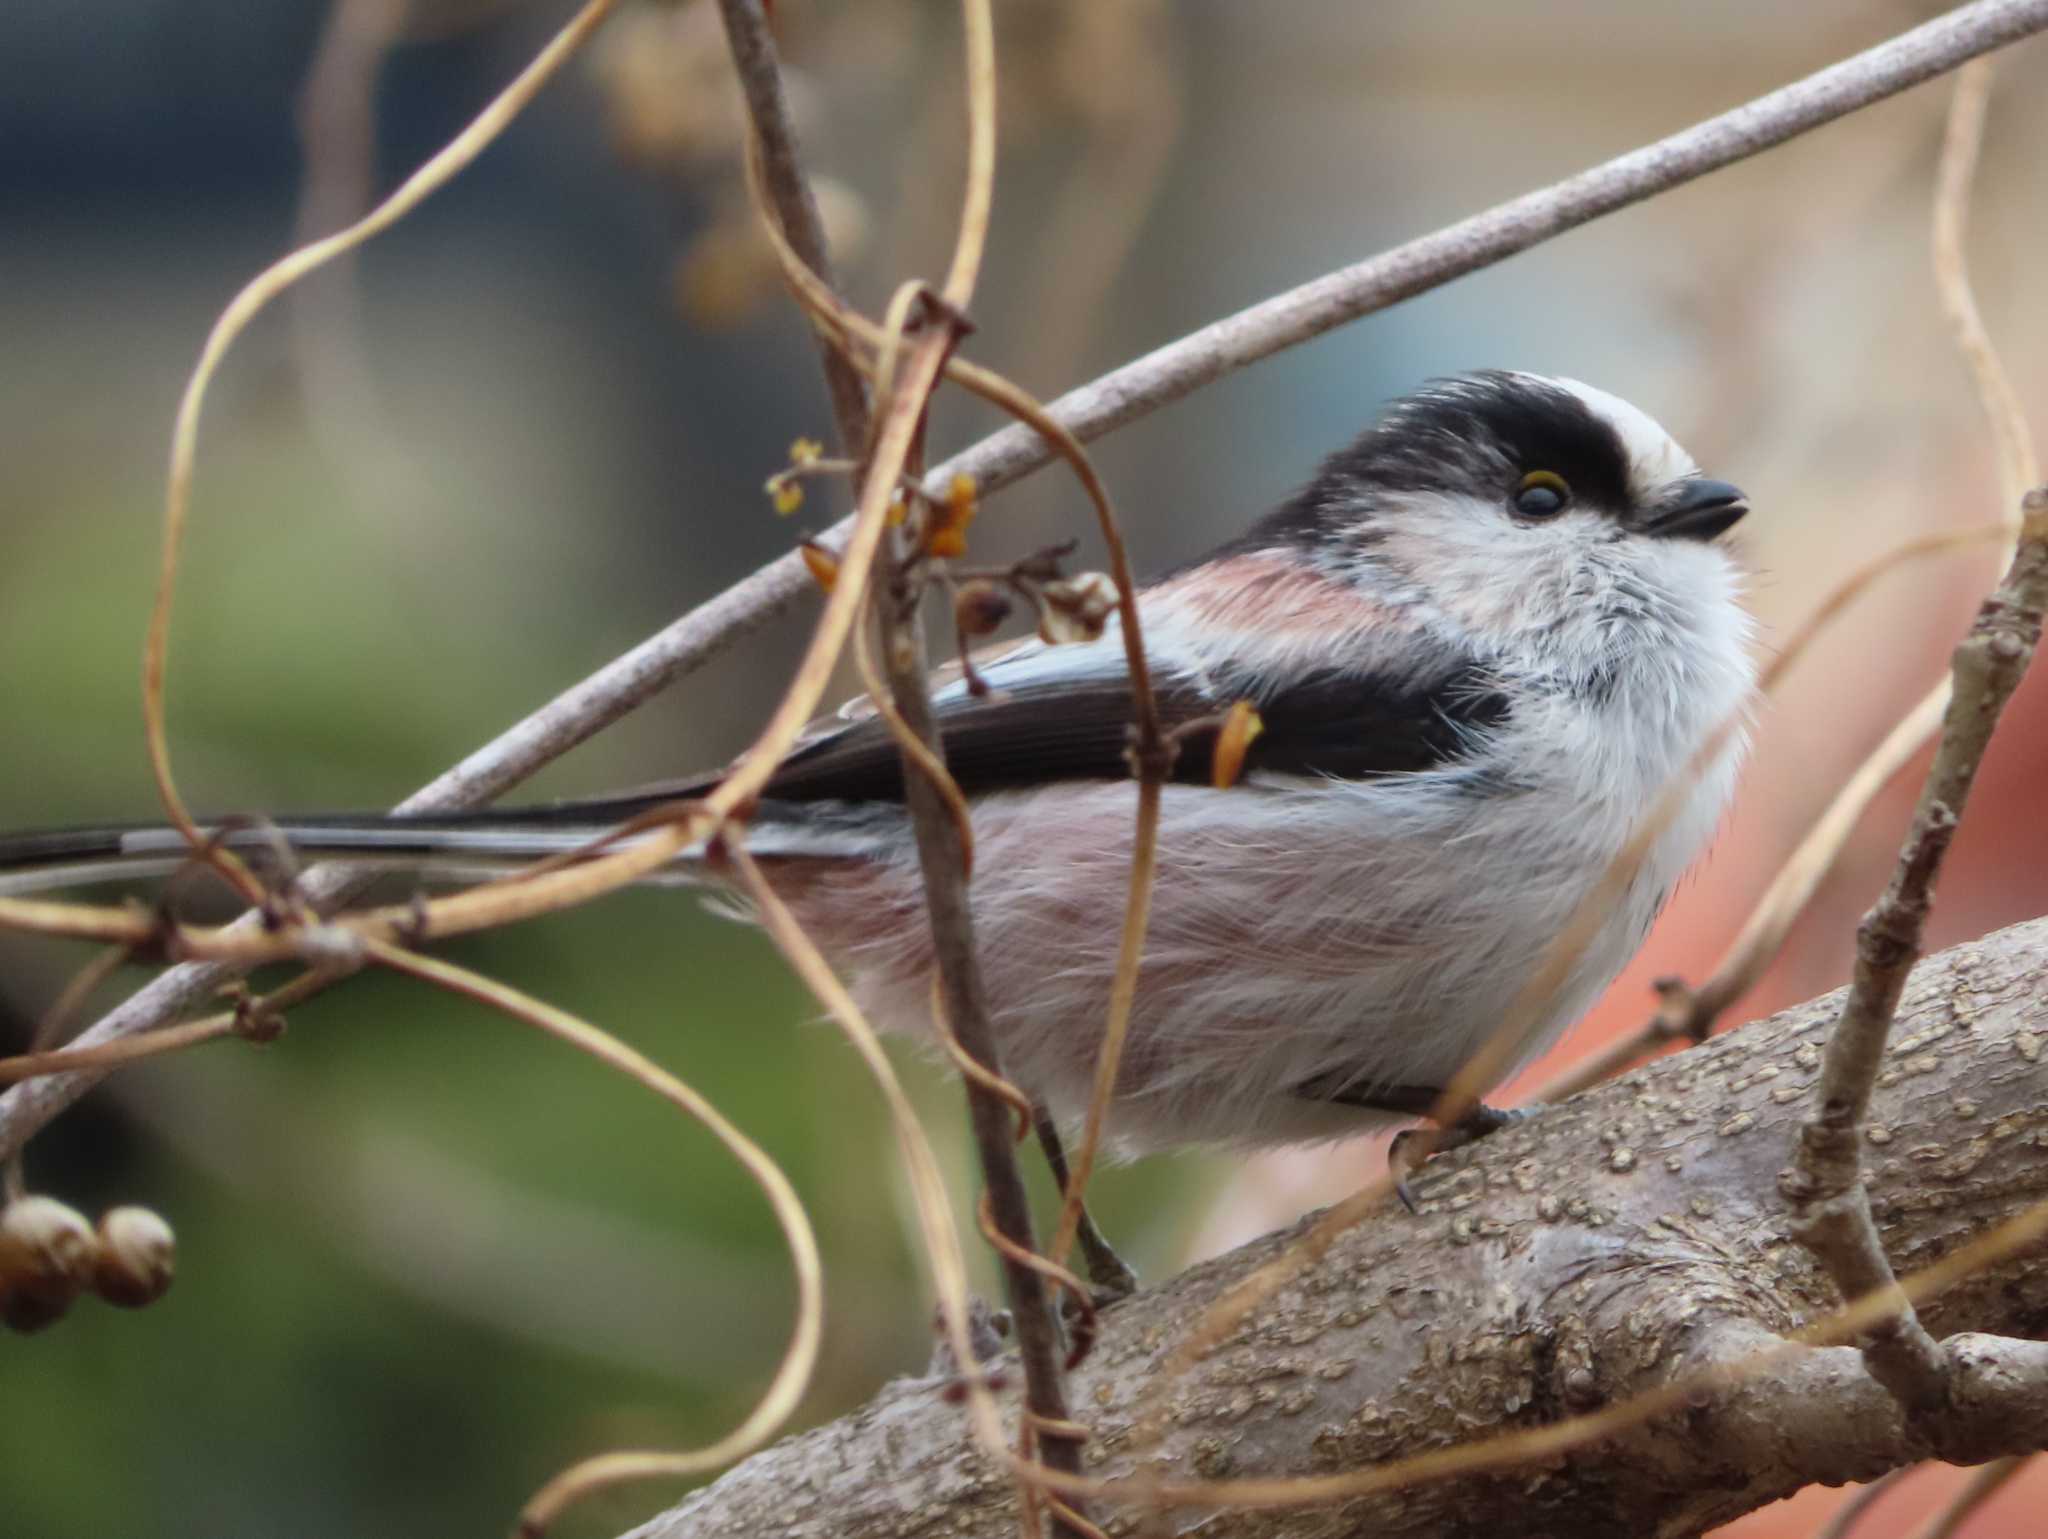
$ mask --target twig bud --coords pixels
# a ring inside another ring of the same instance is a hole
[[[168,1291],[175,1274],[175,1237],[169,1224],[153,1210],[128,1204],[104,1212],[98,1224],[98,1248],[91,1279],[92,1288],[105,1302],[126,1308],[140,1308],[156,1301]]]
[[[88,1283],[99,1245],[83,1214],[65,1204],[46,1196],[28,1196],[11,1203],[0,1215],[0,1323],[23,1333],[41,1330],[61,1318]]]

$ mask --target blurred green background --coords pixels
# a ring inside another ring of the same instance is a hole
[[[792,540],[758,489],[797,435],[830,436],[814,355],[747,236],[714,9],[628,3],[594,48],[464,177],[356,260],[264,317],[226,362],[206,424],[172,656],[171,739],[185,795],[205,811],[383,806]],[[89,1209],[141,1200],[178,1227],[181,1277],[165,1303],[133,1316],[88,1303],[44,1336],[1,1340],[0,1532],[16,1537],[492,1534],[563,1463],[613,1445],[708,1442],[744,1414],[776,1363],[794,1300],[779,1236],[758,1195],[712,1141],[635,1088],[475,1007],[369,976],[300,1011],[272,1048],[221,1047],[126,1072],[35,1141],[30,1183]],[[509,78],[571,8],[490,0],[114,0],[89,8],[16,0],[0,29],[0,828],[150,816],[137,687],[172,411],[211,319],[247,276],[418,165]],[[1836,0],[1815,6],[1001,0],[1002,171],[974,353],[1048,395],[1268,293],[1714,112],[1912,23],[1920,7]],[[1394,393],[1433,373],[1494,363],[1582,376],[1638,401],[1758,502],[1749,545],[1768,636],[1864,556],[1934,523],[1983,523],[1994,491],[1983,432],[1926,281],[1925,205],[1944,98],[1935,86],[1237,376],[1114,437],[1099,452],[1144,567],[1189,558],[1279,497]],[[829,1340],[805,1419],[834,1415],[927,1358],[930,1302],[885,1121],[864,1071],[758,937],[658,891],[451,947],[448,954],[582,1014],[657,1056],[758,1137],[806,1196],[826,1246]],[[902,275],[942,267],[961,172],[956,14],[938,0],[784,0],[775,7],[803,124],[856,297],[875,307]],[[1966,555],[1889,589],[1828,644],[1765,726],[1735,826],[1602,1018],[1639,1018],[1645,978],[1707,964],[1828,790],[1934,673],[1984,574]],[[1375,1167],[1374,1148],[1260,1158],[1180,1156],[1107,1171],[1100,1213],[1149,1276],[1268,1228]],[[801,644],[809,605],[547,772],[525,796],[593,791],[719,763],[755,730]],[[2042,49],[2005,63],[1972,240],[1985,307],[2030,402],[2042,399],[2048,307],[2025,304],[2027,259],[2043,237]],[[1941,939],[2041,911],[2048,832],[2022,809],[2048,758],[2036,687],[1987,770],[1984,812],[1944,889]],[[1874,824],[1753,1004],[1764,1009],[1835,983],[1899,819]],[[976,549],[1015,553],[1090,525],[1070,488],[1043,476],[990,504]],[[0,936],[0,1032],[17,1047],[83,954]],[[967,1209],[958,1089],[925,1061],[902,1056]],[[579,1508],[564,1535],[615,1534],[671,1494],[642,1488]],[[994,425],[984,410],[950,401],[936,415],[936,453]],[[816,495],[794,524],[836,516]]]

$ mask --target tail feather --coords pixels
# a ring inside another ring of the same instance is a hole
[[[542,858],[580,849],[675,796],[650,794],[522,808],[425,815],[344,814],[278,818],[262,826],[231,828],[220,836],[223,845],[259,864],[271,863],[280,837],[299,861],[337,860],[457,880],[486,879]],[[167,875],[184,862],[189,846],[182,833],[165,825],[126,824],[0,835],[0,896],[16,896],[96,883]],[[765,802],[750,823],[748,846],[763,856],[862,857],[877,854],[902,811],[862,804],[787,804]],[[693,847],[654,880],[693,880],[702,847]]]

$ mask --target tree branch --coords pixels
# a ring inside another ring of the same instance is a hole
[[[1052,413],[1084,440],[1099,437],[1247,364],[1532,247],[1560,233],[1761,152],[2048,27],[2048,0],[1979,0],[1725,114],[1224,318],[1059,398]],[[587,677],[399,804],[402,812],[444,811],[488,802],[729,649],[812,588],[803,560],[794,552],[778,558]],[[219,964],[185,964],[167,971],[80,1036],[84,1046],[159,1027],[210,997],[235,972]],[[928,483],[941,488],[957,471],[973,474],[986,494],[1046,464],[1050,453],[1037,433],[1012,426],[939,466]],[[0,1096],[0,1158],[12,1152],[98,1080],[79,1074],[32,1081]],[[361,888],[363,879],[327,867],[308,874],[304,889],[316,902],[340,902]]]
[[[1575,1416],[1608,1415],[1645,1392],[1672,1398],[1659,1416],[1607,1425],[1594,1442],[1561,1438],[1541,1454],[1385,1489],[1281,1509],[1233,1510],[1216,1499],[1175,1510],[1182,1526],[1216,1512],[1203,1534],[1248,1539],[1351,1533],[1469,1539],[1568,1533],[1588,1539],[1686,1539],[1815,1481],[1867,1480],[1931,1453],[1855,1348],[1793,1341],[1838,1304],[1837,1292],[1797,1241],[1775,1185],[1820,1072],[1820,1042],[1845,1001],[1839,993],[1743,1028],[1539,1115],[1426,1167],[1417,1217],[1391,1206],[1352,1229],[1165,1395],[1166,1433],[1137,1466],[1125,1451],[1146,1383],[1216,1299],[1297,1239],[1314,1215],[1103,1313],[1103,1337],[1073,1385],[1096,1430],[1089,1472],[1126,1481],[1096,1515],[1123,1533],[1151,1503],[1130,1481],[1342,1476],[1515,1433],[1555,1435]],[[1914,972],[1870,1110],[1870,1197],[1889,1262],[1903,1275],[1938,1261],[2048,1197],[2042,1054],[2048,1039],[2048,918],[1937,955]],[[1014,1533],[1011,1483],[975,1451],[936,1381],[902,1380],[853,1415],[770,1448],[635,1533],[634,1539],[866,1539],[925,1532],[976,1539]],[[2048,1321],[2048,1259],[2038,1242],[1921,1302],[1951,1364],[1952,1455],[1985,1460],[2048,1443],[2048,1348],[2017,1338]]]
[[[763,177],[790,245],[825,286],[836,285],[821,218],[808,178],[804,176],[775,46],[760,0],[718,0],[721,18],[761,157]],[[866,452],[871,425],[868,395],[858,368],[821,335],[818,348],[843,454],[857,458]]]

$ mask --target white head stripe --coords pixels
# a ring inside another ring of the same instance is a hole
[[[1601,389],[1567,377],[1527,375],[1531,378],[1571,393],[1616,430],[1628,455],[1632,492],[1643,501],[1668,484],[1698,471],[1698,465],[1661,425],[1635,405]]]

